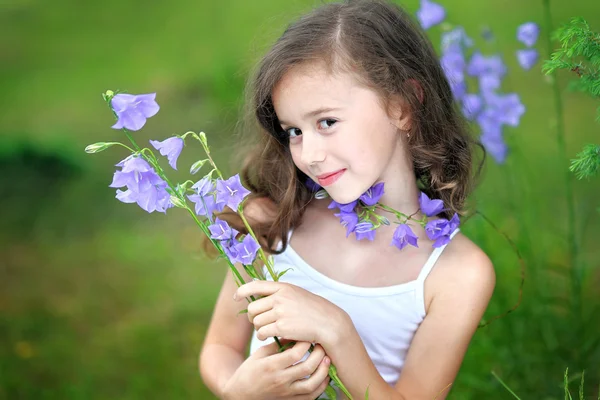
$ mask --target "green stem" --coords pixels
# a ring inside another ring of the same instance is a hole
[[[492,375],[496,378],[507,391],[513,395],[516,399],[521,400],[508,386],[504,383],[494,371],[491,371]]]
[[[577,241],[573,184],[571,178],[571,174],[568,167],[569,163],[566,147],[566,136],[564,118],[564,108],[557,74],[553,71],[552,75],[552,84],[554,99],[554,105],[557,122],[557,141],[561,159],[561,165],[566,165],[564,172],[565,188],[567,196],[568,228],[568,256],[571,266],[571,281],[574,299],[575,299],[574,306],[578,316],[582,317],[581,284],[581,277],[580,277],[577,263],[578,245]],[[550,0],[542,0],[543,4],[546,27],[546,37],[548,49],[548,58],[552,53],[553,48],[552,39],[552,18],[550,6]]]

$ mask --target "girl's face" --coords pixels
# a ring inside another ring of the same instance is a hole
[[[356,199],[377,181],[384,181],[387,194],[410,165],[405,154],[402,135],[397,128],[403,128],[403,122],[388,115],[375,92],[358,84],[350,74],[328,74],[323,68],[316,65],[296,66],[288,72],[273,90],[272,97],[276,114],[282,128],[289,137],[291,155],[296,166],[309,177],[325,188],[331,197],[339,203],[348,203]]]

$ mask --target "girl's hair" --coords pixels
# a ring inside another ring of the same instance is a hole
[[[312,192],[305,184],[307,177],[294,165],[289,150],[288,139],[280,127],[274,108],[271,95],[274,88],[286,72],[296,66],[317,62],[325,66],[330,73],[350,72],[362,84],[378,93],[383,105],[387,108],[392,98],[402,98],[411,115],[408,148],[420,189],[430,197],[443,200],[447,210],[440,216],[449,218],[455,213],[464,214],[465,200],[475,185],[472,170],[474,145],[478,145],[483,151],[483,157],[476,172],[478,176],[485,159],[485,151],[479,142],[471,137],[461,112],[454,101],[450,86],[430,41],[408,13],[397,6],[380,0],[348,0],[344,2],[325,4],[300,18],[289,26],[260,62],[246,90],[249,121],[243,125],[244,134],[253,131],[251,147],[243,147],[242,182],[252,193],[246,203],[253,228],[266,248],[273,253],[279,253],[287,247],[287,231],[300,223],[305,207],[312,197]],[[233,213],[223,213],[221,217],[245,232]],[[273,248],[280,239],[283,243],[280,249]]]

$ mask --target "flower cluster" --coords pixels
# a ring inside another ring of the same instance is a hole
[[[473,40],[468,36],[463,28],[459,26],[442,34],[442,47],[441,64],[449,82],[455,99],[460,102],[465,117],[479,126],[481,133],[480,140],[486,149],[498,163],[504,163],[508,150],[502,135],[503,126],[517,127],[525,110],[518,93],[500,93],[501,83],[507,72],[507,68],[499,54],[485,55],[475,49]],[[529,22],[518,27],[518,39],[530,48],[517,51],[518,62],[525,69],[531,69],[537,61],[537,51],[531,47],[535,44],[539,30],[537,24]],[[428,29],[443,22],[445,18],[443,7],[428,0],[422,0],[417,16],[423,28]],[[469,79],[477,81],[479,89],[470,93],[467,84]],[[492,37],[489,30],[484,34],[488,38]]]
[[[372,186],[356,200],[349,203],[342,204],[333,200],[327,208],[339,210],[334,215],[340,219],[340,223],[346,228],[346,237],[354,234],[357,240],[365,239],[373,241],[377,230],[382,224],[390,226],[390,222],[386,217],[376,213],[377,209],[385,210],[394,214],[398,220],[398,226],[394,232],[391,244],[401,250],[408,245],[418,247],[418,237],[408,223],[410,220],[424,227],[426,233],[430,240],[434,241],[433,248],[441,247],[448,243],[452,234],[461,223],[457,213],[449,220],[444,218],[430,219],[445,211],[443,201],[438,199],[430,199],[425,193],[421,192],[419,198],[419,207],[424,216],[422,220],[415,219],[378,202],[384,194],[384,182],[379,182]],[[316,191],[315,198],[327,198],[327,192],[310,179],[306,179],[306,186],[312,191]]]
[[[146,120],[158,112],[159,107],[155,100],[156,93],[137,95],[118,93],[108,91],[102,96],[118,120],[111,128],[124,130],[133,148],[119,142],[99,142],[85,147],[87,153],[96,153],[118,144],[132,153],[117,165],[120,169],[115,172],[110,187],[117,188],[116,199],[126,203],[137,203],[141,208],[150,213],[157,211],[165,213],[167,209],[174,207],[185,209],[191,215],[198,226],[209,238],[221,255],[226,259],[238,285],[244,285],[244,279],[237,269],[236,264],[241,264],[248,275],[255,279],[265,279],[263,275],[257,271],[254,265],[255,259],[260,258],[274,281],[278,281],[285,271],[278,274],[274,271],[272,258],[265,255],[243,213],[243,202],[250,193],[242,184],[238,174],[225,180],[211,157],[205,133],[188,132],[181,136],[174,136],[162,141],[150,140],[150,144],[164,156],[173,169],[177,169],[177,161],[185,145],[186,136],[192,137],[201,143],[207,158],[194,163],[189,170],[192,175],[200,171],[207,162],[214,168],[210,172],[196,182],[188,180],[182,184],[173,185],[168,179],[152,150],[148,148],[140,148],[129,131],[137,131],[146,124]],[[217,216],[226,208],[236,211],[243,221],[248,233],[243,235]],[[338,387],[350,398],[350,394],[337,375],[335,366],[331,364],[328,369],[332,385]],[[332,396],[335,394],[334,388],[328,386],[325,392]],[[281,351],[285,348],[275,336]],[[189,202],[193,203],[193,209],[189,206]],[[213,179],[215,172],[218,177]]]

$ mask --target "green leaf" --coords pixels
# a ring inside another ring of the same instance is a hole
[[[238,315],[245,314],[249,313],[248,312],[248,311],[247,309],[243,309],[245,310],[240,310],[242,311],[238,312]]]
[[[325,393],[330,400],[337,400],[337,394],[333,386],[328,385],[326,389],[325,388]]]
[[[277,279],[280,279],[282,275],[283,276],[287,271],[292,270],[293,270],[293,268],[289,268],[277,274]]]

